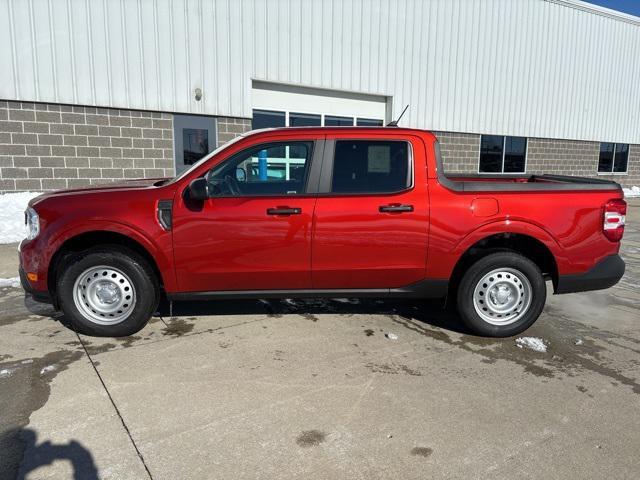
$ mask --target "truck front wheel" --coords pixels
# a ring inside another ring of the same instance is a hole
[[[98,248],[82,252],[69,258],[62,266],[62,271],[58,273],[57,291],[60,307],[78,333],[96,336],[111,336],[116,337],[134,334],[146,325],[156,308],[159,300],[159,287],[153,271],[144,258],[129,249],[117,246],[112,248]]]
[[[521,333],[535,322],[543,310],[546,299],[546,285],[541,272],[537,265],[527,258],[514,252],[500,252],[488,255],[480,259],[467,270],[462,279],[457,295],[458,310],[465,325],[475,333],[483,336],[506,337]]]

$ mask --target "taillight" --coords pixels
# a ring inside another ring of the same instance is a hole
[[[612,199],[607,202],[604,209],[603,232],[608,239],[613,242],[617,242],[622,239],[624,231],[626,210],[627,210],[627,205],[625,201],[621,199]]]

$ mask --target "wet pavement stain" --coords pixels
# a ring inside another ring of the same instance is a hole
[[[132,336],[117,338],[117,339],[120,343],[122,347],[127,348],[132,346],[136,341],[141,340],[142,337],[133,335]]]
[[[94,345],[90,342],[85,340],[84,345],[89,355],[93,355],[97,354],[104,353],[113,349],[117,348],[117,345],[113,343],[106,343],[98,345]]]
[[[419,334],[483,357],[484,363],[492,363],[502,359],[519,365],[528,373],[543,378],[556,378],[560,375],[572,377],[583,371],[589,371],[607,377],[631,388],[634,393],[640,394],[640,383],[617,369],[607,366],[607,360],[601,355],[609,350],[600,343],[622,348],[631,349],[620,343],[625,342],[636,344],[637,340],[626,336],[604,331],[576,322],[554,310],[552,306],[547,306],[545,313],[553,318],[541,319],[523,335],[539,337],[551,342],[545,355],[533,351],[517,348],[514,338],[497,339],[477,337],[463,334],[457,340],[446,330],[438,328],[442,325],[446,328],[448,322],[441,319],[436,322],[415,312],[408,313],[401,310],[388,318],[407,329]],[[576,346],[575,341],[582,338],[582,344]]]
[[[0,363],[0,371],[9,372],[0,378],[0,388],[5,392],[0,398],[0,432],[0,472],[8,478],[15,478],[26,447],[21,435],[24,428],[29,422],[30,415],[45,405],[50,395],[50,382],[61,372],[67,369],[70,364],[78,360],[85,354],[81,351],[62,350],[49,353],[42,357],[25,359]]]
[[[317,430],[310,430],[308,431],[303,431],[296,439],[296,443],[301,447],[305,448],[317,446],[326,441],[326,435],[324,432]]]
[[[168,322],[167,326],[162,329],[163,335],[168,336],[174,336],[179,337],[187,334],[191,332],[194,327],[194,323],[187,323],[184,319],[173,317]]]
[[[425,458],[429,457],[433,453],[433,449],[426,447],[416,447],[411,450],[410,454],[414,456],[420,456]]]
[[[365,365],[371,372],[376,373],[390,374],[394,375],[399,374],[404,374],[412,376],[422,376],[422,373],[405,365],[387,364],[379,364],[369,363]]]

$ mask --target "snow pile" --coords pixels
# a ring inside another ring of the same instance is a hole
[[[640,197],[640,187],[636,186],[633,186],[629,188],[623,188],[624,196],[628,198],[635,197]]]
[[[520,337],[515,340],[518,347],[521,348],[528,348],[535,351],[543,353],[547,351],[547,346],[542,339],[535,337]]]
[[[13,277],[11,278],[0,278],[0,288],[8,288],[6,287],[16,288],[20,287],[20,281],[19,277]]]
[[[41,194],[37,192],[19,192],[13,193],[0,194],[0,244],[5,244],[18,242],[25,238],[27,233],[24,221],[24,211],[26,210],[28,202],[33,198]]]

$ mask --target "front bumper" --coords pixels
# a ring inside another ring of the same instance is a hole
[[[625,263],[619,255],[615,254],[606,257],[585,273],[580,274],[560,275],[555,290],[555,294],[560,294],[595,290],[606,289],[616,284],[623,277],[625,270]]]
[[[24,289],[26,293],[30,295],[34,300],[39,302],[53,304],[52,298],[48,291],[38,291],[33,288],[30,283],[23,268],[20,265],[19,270],[19,276],[22,288]]]

